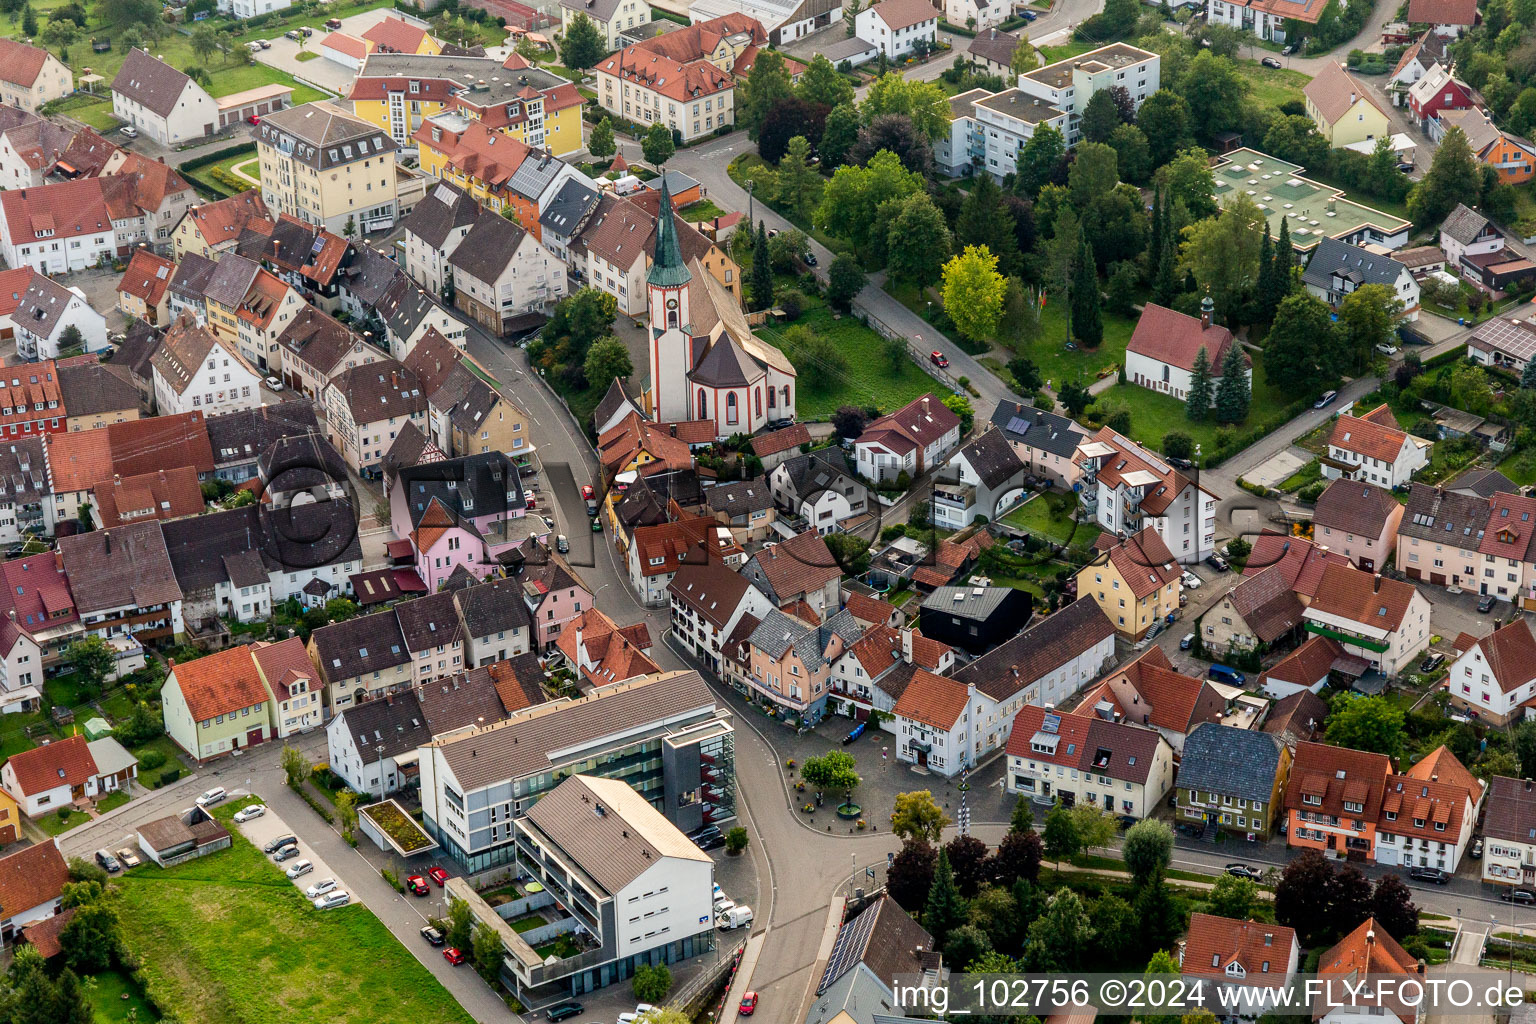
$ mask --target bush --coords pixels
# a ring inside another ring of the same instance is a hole
[[[158,769],[165,764],[167,757],[163,752],[156,750],[151,750],[143,753],[138,759],[140,769],[151,771]]]
[[[778,296],[776,304],[788,321],[792,322],[799,319],[802,314],[805,303],[804,296],[794,290],[787,290]]]
[[[1319,480],[1302,488],[1297,495],[1300,500],[1306,502],[1315,502],[1326,488],[1330,481],[1324,480]]]
[[[176,781],[180,778],[182,772],[181,768],[178,767],[169,769],[159,776],[154,786],[158,788]]]

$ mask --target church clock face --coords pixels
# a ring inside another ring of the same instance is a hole
[[[666,299],[666,308],[669,310],[675,310],[678,305],[677,299],[675,297]]]

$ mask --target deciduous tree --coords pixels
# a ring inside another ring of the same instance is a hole
[[[1046,815],[1043,832],[1043,845],[1045,853],[1053,859],[1059,861],[1076,855],[1082,848],[1082,842],[1078,835],[1076,825],[1069,809],[1058,801]]]
[[[794,95],[794,87],[782,53],[771,49],[762,49],[744,83],[737,85],[737,121],[748,129],[749,137],[754,139],[771,109],[778,102]]]
[[[1334,327],[1328,307],[1315,297],[1305,292],[1297,292],[1286,297],[1279,305],[1270,331],[1266,339],[1264,371],[1270,384],[1301,392],[1324,390],[1337,378],[1333,353]]]
[[[91,635],[70,644],[65,653],[65,658],[79,678],[79,683],[83,692],[89,695],[99,694],[108,676],[116,666],[115,652],[100,636]]]
[[[904,169],[897,155],[882,151],[871,158],[865,167],[843,166],[838,168],[823,190],[822,202],[816,214],[816,222],[831,234],[846,238],[860,249],[867,248],[879,205],[890,199],[901,199],[923,190],[923,178]]]
[[[996,333],[1006,291],[1006,280],[997,270],[997,259],[985,247],[967,246],[963,252],[949,260],[942,269],[944,307],[959,331],[967,337],[978,341],[992,338]]]
[[[834,258],[828,270],[827,301],[833,308],[845,313],[850,310],[852,300],[865,285],[866,279],[862,266],[855,256],[843,252]]]
[[[596,341],[589,347],[584,363],[584,370],[589,386],[605,389],[616,378],[627,378],[633,374],[633,364],[627,348],[617,336],[609,335]]]
[[[1038,832],[1029,831],[1011,831],[1004,836],[993,858],[993,869],[998,883],[1010,887],[1020,879],[1033,883],[1038,880],[1039,870],[1043,854],[1043,846]]]
[[[1239,920],[1246,920],[1257,899],[1258,892],[1256,883],[1250,879],[1224,874],[1219,876],[1213,885],[1209,895],[1210,912],[1218,916]]]
[[[934,847],[925,841],[907,841],[896,854],[887,871],[887,891],[904,909],[914,914],[926,904],[936,869],[937,853]]]
[[[1331,702],[1326,734],[1328,743],[1338,746],[1384,754],[1395,759],[1401,754],[1405,740],[1404,715],[1401,707],[1384,697],[1359,695],[1346,693],[1337,695]]]
[[[1389,874],[1377,879],[1371,902],[1371,914],[1382,927],[1400,943],[1417,934],[1419,929],[1419,908],[1413,903],[1411,890],[1398,874]]]
[[[902,114],[883,114],[869,120],[860,130],[854,144],[848,151],[845,160],[850,163],[867,164],[874,154],[884,151],[894,153],[906,169],[925,178],[931,176],[933,171],[932,147],[927,136],[916,127],[909,116]]]
[[[1170,863],[1174,840],[1172,831],[1166,823],[1149,818],[1136,823],[1126,833],[1122,849],[1122,856],[1138,887],[1161,874]]]
[[[1031,972],[1068,972],[1080,969],[1092,951],[1096,933],[1080,896],[1071,889],[1061,889],[1050,897],[1043,915],[1030,925],[1023,959]]]
[[[615,154],[617,149],[611,121],[606,115],[598,124],[593,127],[588,140],[588,152],[595,158],[599,160],[607,160]]]
[[[967,900],[974,897],[987,880],[990,868],[988,847],[976,836],[958,835],[944,846],[944,852],[949,862],[957,890]]]
[[[1037,128],[1018,155],[1016,162],[1015,188],[1018,194],[1028,198],[1036,197],[1042,187],[1053,180],[1058,171],[1066,151],[1064,139],[1059,131],[1048,125],[1042,125]]]
[[[858,112],[852,103],[844,103],[835,106],[828,114],[823,129],[819,150],[824,167],[836,168],[845,162],[847,154],[857,139],[861,124]]]
[[[951,249],[950,235],[944,216],[926,192],[916,192],[904,200],[900,211],[891,224],[887,234],[887,263],[890,273],[900,280],[925,288],[937,284],[944,273]]]
[[[867,124],[882,115],[899,114],[907,116],[921,134],[935,141],[950,130],[950,114],[947,96],[937,83],[907,78],[893,70],[884,74],[872,84],[860,108],[861,115]]]
[[[932,843],[938,842],[945,827],[952,821],[938,806],[928,789],[897,794],[894,801],[894,810],[891,816],[891,831],[903,840],[920,839]]]
[[[855,99],[855,90],[852,84],[841,74],[826,57],[819,53],[813,56],[795,87],[795,93],[801,100],[831,108],[843,103],[852,103]]]
[[[642,152],[646,161],[657,167],[664,165],[675,154],[675,147],[672,131],[660,121],[653,123],[642,140]]]
[[[1181,94],[1163,87],[1144,101],[1137,114],[1136,123],[1147,139],[1152,167],[1160,167],[1169,162],[1176,153],[1190,145],[1190,118],[1188,105]]]

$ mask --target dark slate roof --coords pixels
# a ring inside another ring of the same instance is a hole
[[[1422,483],[1412,483],[1409,498],[1398,528],[1399,535],[1456,545],[1467,550],[1476,550],[1481,543],[1483,533],[1491,515],[1488,500],[1479,496],[1463,494]]]
[[[391,137],[380,128],[354,115],[338,103],[321,101],[302,104],[265,115],[252,133],[258,140],[279,148],[287,146],[293,159],[322,172],[357,161],[397,151],[398,147]]]
[[[425,411],[428,399],[421,391],[419,379],[410,369],[392,358],[343,370],[329,384],[340,392],[354,420],[359,426],[396,417],[406,417]]]
[[[387,256],[363,242],[354,242],[349,245],[349,251],[342,274],[344,287],[365,307],[376,307],[387,291],[404,274],[399,266]]]
[[[500,400],[498,393],[461,362],[455,364],[445,377],[440,387],[429,396],[429,404],[439,412],[448,412],[451,423],[473,436]]]
[[[856,478],[841,450],[834,447],[819,449],[787,459],[775,472],[782,470],[787,476],[799,498],[804,501],[829,488],[840,488],[847,482],[856,482]]]
[[[179,586],[186,592],[209,588],[231,579],[225,556],[249,550],[259,553],[268,572],[292,571],[298,567],[361,561],[362,554],[351,504],[345,501],[324,501],[278,509],[253,505],[160,523],[172,571]],[[317,543],[305,543],[304,538],[321,538]]]
[[[187,75],[139,48],[132,48],[111,84],[112,91],[138,103],[162,117],[168,116],[174,109],[191,80]]]
[[[434,249],[441,249],[452,231],[476,223],[481,208],[474,198],[451,184],[444,182],[436,185],[416,205],[402,226],[407,233],[414,234]]]
[[[468,726],[490,725],[507,717],[505,708],[496,688],[490,667],[483,666],[426,682],[420,688],[420,702],[433,737]],[[542,693],[538,693],[539,699],[530,703],[542,702]]]
[[[60,364],[57,368],[62,404],[70,417],[91,415],[126,409],[138,409],[138,388],[126,377],[129,371],[120,365],[96,363],[80,364]]]
[[[206,423],[216,465],[222,466],[256,461],[266,449],[282,438],[318,431],[318,422],[313,403],[300,399],[231,413],[209,418]]]
[[[391,477],[403,468],[420,464],[422,455],[432,442],[414,423],[408,421],[403,424],[381,463],[381,469],[386,477]]]
[[[922,603],[922,610],[978,621],[986,621],[1012,595],[1014,588],[1000,587],[943,586],[935,588]],[[957,595],[962,599],[956,600]]]
[[[993,428],[986,431],[962,447],[960,452],[986,487],[999,488],[1011,478],[1024,472],[1025,467],[1000,429]]]
[[[689,375],[692,380],[716,387],[743,386],[760,377],[763,371],[756,364],[728,334],[722,334],[710,347]]]
[[[1519,487],[1511,480],[1496,470],[1472,468],[1466,471],[1444,486],[1453,490],[1467,492],[1488,499],[1498,492],[1514,494],[1519,492]],[[61,377],[64,368],[60,367]]]
[[[181,600],[183,593],[177,583],[161,532],[161,524],[157,521],[126,525],[58,539],[58,548],[78,610],[84,616],[126,606],[144,608]],[[184,521],[199,522],[203,516]]]
[[[998,403],[991,417],[992,423],[1001,429],[1008,440],[1027,445],[1032,448],[1070,459],[1081,441],[1088,437],[1087,431],[1070,418],[1012,401],[1005,400]]]
[[[1034,622],[1028,629],[954,672],[954,679],[972,685],[1000,702],[1115,634],[1115,626],[1094,600],[1079,600]]]
[[[923,953],[932,951],[934,939],[889,896],[883,896],[840,928],[817,988],[819,995],[860,963],[881,980],[921,973],[925,967]]]
[[[429,742],[432,736],[418,698],[412,689],[386,698],[366,701],[344,710],[341,716],[363,760],[376,760],[382,756],[392,758]]]
[[[1266,732],[1235,728],[1205,721],[1186,736],[1176,784],[1180,789],[1194,789],[1242,799],[1269,802],[1273,796],[1275,776],[1280,764],[1282,744],[1276,736]]]
[[[470,640],[479,639],[496,633],[512,631],[529,625],[529,613],[523,599],[522,580],[513,578],[490,581],[454,592],[454,598]]]
[[[1536,840],[1536,786],[1532,782],[1506,777],[1496,776],[1491,779],[1487,800],[1484,834],[1489,837],[1518,843],[1529,844]]]
[[[215,262],[195,253],[184,254],[173,275],[169,287],[170,291],[200,302],[217,265]]]
[[[1486,228],[1490,226],[1488,218],[1463,204],[1459,204],[1445,219],[1440,226],[1441,234],[1464,244],[1469,244]]]
[[[395,667],[410,660],[395,612],[387,611],[362,616],[322,627],[312,633],[311,640],[315,647],[320,670],[329,682]]]
[[[787,615],[776,609],[770,609],[750,637],[751,643],[774,658],[781,658],[791,647],[809,671],[816,671],[825,661],[824,656],[833,635],[841,637],[845,648],[853,643],[863,632],[863,628],[847,609],[841,609],[821,624],[810,624]]]
[[[293,433],[276,440],[263,451],[257,462],[258,475],[269,491],[287,492],[327,486],[330,482],[347,480],[347,466],[344,459],[320,431],[316,429],[305,433]]]
[[[152,375],[151,360],[160,343],[161,331],[141,320],[128,329],[126,336],[109,359],[107,364],[126,368],[136,378],[148,381]]]
[[[1359,285],[1370,284],[1382,284],[1394,288],[1406,267],[1396,260],[1341,241],[1330,237],[1324,237],[1317,245],[1302,277],[1304,283],[1328,290],[1333,274],[1338,273]]]
[[[450,644],[460,639],[461,629],[453,593],[444,591],[399,604],[394,609],[408,650],[413,652]]]
[[[459,457],[402,469],[398,478],[400,485],[405,487],[408,512],[412,527],[419,526],[422,518],[434,500],[458,518],[480,518],[524,507],[525,498],[517,467],[500,451]]]
[[[566,180],[546,206],[540,217],[540,226],[560,237],[571,238],[579,231],[581,225],[596,208],[599,202],[599,193],[576,178]]]
[[[764,480],[738,481],[710,488],[705,493],[706,502],[712,510],[735,516],[765,510],[773,505],[770,488]]]

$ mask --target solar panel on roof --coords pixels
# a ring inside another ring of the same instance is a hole
[[[1024,434],[1028,432],[1030,426],[1030,422],[1024,418],[1018,416],[1010,418],[1006,429],[1010,432],[1020,434]]]
[[[1061,719],[1060,715],[1052,713],[1044,716],[1042,724],[1042,731],[1054,734],[1058,733]]]

